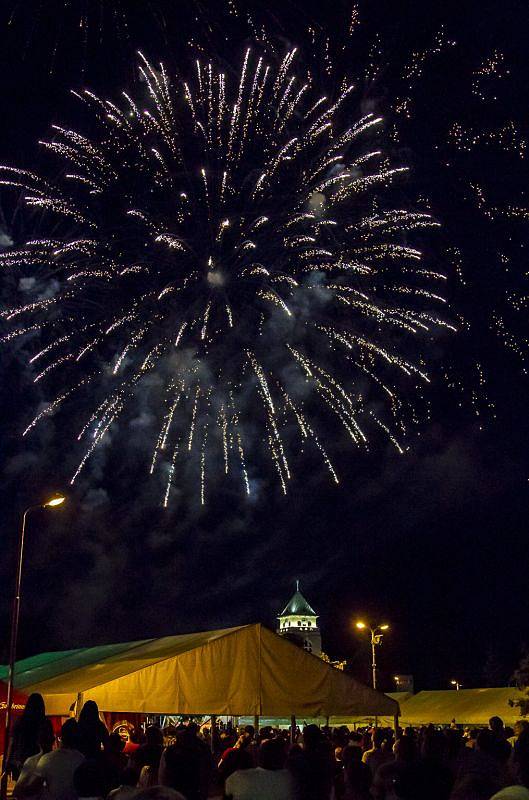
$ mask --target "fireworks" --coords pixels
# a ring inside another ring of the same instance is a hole
[[[394,204],[393,187],[406,175],[406,165],[392,163],[384,152],[383,119],[371,113],[355,119],[353,86],[344,83],[337,97],[323,96],[309,78],[294,73],[295,49],[288,52],[275,69],[248,49],[237,81],[231,81],[211,63],[195,62],[193,79],[170,79],[163,65],[155,68],[141,55],[139,65],[147,95],[140,101],[126,92],[118,103],[100,99],[88,90],[75,94],[95,119],[91,137],[57,125],[44,147],[64,163],[60,181],[10,167],[1,168],[0,183],[22,189],[25,204],[42,211],[46,233],[0,255],[1,265],[54,284],[55,290],[2,312],[10,327],[4,339],[40,329],[40,347],[30,356],[35,380],[56,394],[26,425],[25,436],[45,417],[60,411],[87,409],[78,438],[83,449],[72,483],[112,429],[127,429],[138,398],[148,396],[152,418],[159,420],[149,460],[150,472],[164,475],[163,503],[167,505],[183,458],[196,464],[200,502],[205,503],[208,479],[222,472],[238,474],[247,493],[263,445],[285,493],[299,453],[312,448],[322,459],[332,480],[338,482],[338,471],[331,458],[332,440],[340,427],[354,446],[367,448],[374,431],[382,431],[402,452],[404,428],[403,400],[428,381],[424,355],[433,334],[450,325],[442,318],[444,274],[424,266],[420,243],[423,232],[439,224],[424,209]]]

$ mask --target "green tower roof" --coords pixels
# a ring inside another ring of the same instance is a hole
[[[317,616],[316,613],[299,590],[299,581],[296,581],[296,591],[280,615],[280,617],[292,615],[298,615]]]

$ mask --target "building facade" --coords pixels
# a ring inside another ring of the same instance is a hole
[[[300,643],[306,651],[321,657],[321,635],[318,625],[318,616],[302,594],[299,588],[299,581],[296,581],[296,590],[286,606],[278,617],[277,633]]]

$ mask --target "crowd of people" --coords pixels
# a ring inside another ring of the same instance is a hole
[[[18,800],[192,800],[222,799],[227,800],[492,800],[529,800],[529,722],[520,721],[513,730],[505,727],[500,717],[491,718],[488,728],[464,731],[454,726],[441,730],[431,725],[418,729],[408,728],[398,731],[377,727],[351,732],[346,726],[330,729],[310,724],[294,733],[270,727],[214,730],[212,742],[211,728],[190,721],[163,730],[153,724],[136,732],[127,742],[119,732],[108,732],[94,701],[85,702],[78,719],[68,718],[56,738],[41,695],[32,695],[15,727],[5,764],[14,781],[13,795]]]

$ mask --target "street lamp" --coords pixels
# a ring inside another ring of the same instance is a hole
[[[462,684],[459,681],[455,680],[451,680],[450,683],[456,687],[454,688],[458,691],[462,688]]]
[[[388,624],[382,624],[372,628],[361,621],[357,621],[356,624],[357,629],[362,630],[369,630],[371,637],[372,659],[372,678],[373,688],[376,689],[377,680],[376,673],[376,646],[381,644],[383,633],[390,629]]]
[[[45,507],[55,507],[60,505],[64,503],[66,499],[66,497],[58,493],[53,496],[47,502],[42,505]]]
[[[16,655],[20,606],[21,584],[26,524],[27,515],[32,511],[41,508],[54,508],[63,504],[67,498],[63,495],[57,492],[45,502],[27,507],[23,512],[18,543],[15,588],[15,593],[13,598],[10,637],[9,664],[6,705],[6,712],[4,746],[4,753],[2,767],[2,776],[0,788],[1,798],[7,797],[7,783],[6,760],[10,743],[11,725]]]

